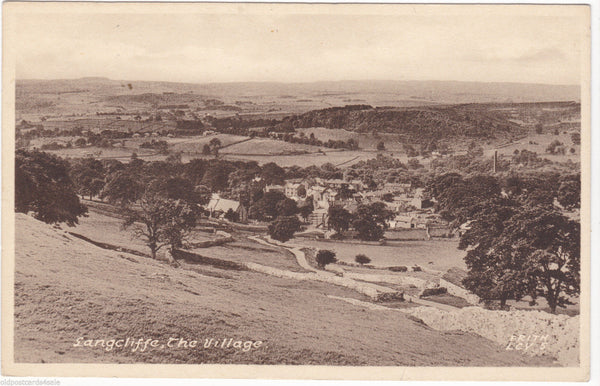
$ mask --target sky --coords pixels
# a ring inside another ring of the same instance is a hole
[[[463,7],[439,12],[422,12],[404,7],[400,12],[388,12],[383,8],[364,14],[324,11],[296,13],[286,10],[275,12],[239,12],[115,13],[35,13],[18,15],[16,25],[16,72],[19,79],[57,79],[99,76],[122,80],[149,80],[204,83],[211,82],[259,81],[304,82],[328,80],[442,80],[568,84],[580,84],[582,41],[582,18],[574,18],[570,12],[539,12],[540,6],[529,12],[484,12],[468,14]]]

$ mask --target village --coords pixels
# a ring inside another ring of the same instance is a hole
[[[413,188],[410,183],[386,183],[372,190],[360,180],[347,178],[337,179],[325,179],[317,177],[310,178],[285,180],[283,184],[265,185],[264,192],[279,192],[297,203],[298,208],[307,207],[311,209],[308,213],[297,214],[298,218],[302,220],[305,230],[296,235],[300,237],[329,238],[336,235],[329,225],[329,214],[332,207],[343,208],[351,214],[355,214],[360,204],[384,203],[387,210],[394,214],[386,223],[387,227],[385,234],[385,240],[428,240],[435,237],[449,238],[456,236],[448,223],[434,210],[433,199],[426,196],[423,188]],[[249,219],[249,210],[244,204],[237,200],[225,198],[214,192],[206,208],[211,218],[226,220],[235,218],[240,223],[258,223],[258,221]],[[350,231],[343,235],[352,237],[354,232]],[[255,182],[260,182],[261,178],[256,176]],[[464,230],[464,226],[456,231]]]

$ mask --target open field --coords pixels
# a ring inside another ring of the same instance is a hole
[[[297,144],[266,138],[255,138],[248,141],[230,146],[219,152],[225,154],[250,155],[277,155],[283,153],[313,153],[318,151],[321,147],[301,144]]]
[[[327,152],[323,154],[319,153],[310,154],[309,156],[305,155],[240,155],[230,154],[224,155],[225,159],[238,160],[255,161],[262,165],[270,162],[274,162],[283,167],[294,166],[306,167],[311,165],[320,166],[326,163],[330,163],[336,165],[348,166],[361,160],[373,158],[375,154],[358,151],[336,151],[332,152]]]
[[[560,131],[559,135],[547,134],[539,134],[531,133],[526,137],[507,146],[497,148],[498,154],[501,155],[512,156],[515,150],[519,150],[520,151],[524,149],[535,152],[542,158],[546,158],[552,161],[565,162],[570,159],[573,163],[579,163],[581,154],[580,151],[580,145],[573,144],[570,133],[565,134],[564,131]],[[558,140],[565,146],[567,150],[565,154],[552,154],[546,153],[546,149],[550,143],[555,140]],[[485,152],[487,155],[492,156],[495,149],[491,148]],[[571,148],[575,149],[574,154],[569,151]]]
[[[321,249],[335,250],[337,259],[354,264],[354,259],[357,254],[365,254],[372,260],[370,264],[376,267],[403,266],[411,267],[416,265],[442,271],[446,271],[452,267],[467,269],[463,259],[466,253],[457,249],[458,242],[456,240],[450,241],[445,240],[411,241],[402,242],[400,246],[385,246],[350,243],[309,240],[305,239],[294,239],[294,244]]]
[[[324,142],[331,140],[341,140],[346,141],[351,138],[358,141],[359,147],[364,150],[376,150],[378,142],[384,142],[386,149],[390,151],[399,152],[403,152],[403,144],[400,140],[398,134],[378,133],[377,137],[373,137],[372,133],[367,134],[354,132],[343,129],[331,129],[320,127],[316,127],[314,128],[305,128],[297,129],[297,132],[303,132],[307,138],[312,134],[314,134],[315,138]]]
[[[149,362],[156,363],[239,363],[276,364],[453,366],[518,366],[551,365],[550,358],[529,358],[471,333],[435,331],[396,310],[374,311],[326,296],[365,300],[353,291],[323,283],[291,281],[246,271],[226,270],[203,266],[197,271],[171,267],[149,259],[100,249],[22,214],[16,214],[16,227],[28,232],[17,232],[15,288],[15,361],[34,363],[80,363],[84,362],[117,363]],[[204,341],[205,338],[262,341],[262,345],[249,351],[231,348],[213,349],[166,347],[170,338]],[[78,339],[156,339],[163,345],[145,351],[102,347],[73,347]]]
[[[155,160],[167,157],[159,154],[153,149],[141,149],[122,147],[103,148],[92,146],[88,147],[78,148],[67,148],[56,150],[44,150],[46,152],[67,158],[78,158],[93,157],[97,159],[117,159],[121,161],[130,161],[132,153],[136,153],[141,158],[145,160]]]
[[[238,142],[249,139],[249,137],[225,134],[215,134],[213,135],[188,137],[174,138],[166,138],[165,140],[169,143],[170,147],[169,149],[175,152],[182,151],[186,153],[196,153],[201,154],[204,145],[209,143],[212,140],[216,138],[220,141],[222,146],[229,146]]]

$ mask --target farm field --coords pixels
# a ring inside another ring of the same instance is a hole
[[[277,155],[282,153],[301,152],[313,153],[318,151],[320,147],[308,145],[290,143],[279,140],[270,139],[268,138],[255,138],[248,141],[230,146],[220,151],[220,153],[225,154],[252,155]]]
[[[570,134],[565,134],[562,130],[559,135],[537,134],[531,133],[526,137],[507,146],[503,147],[497,149],[499,155],[512,156],[515,150],[519,150],[520,151],[524,149],[535,152],[542,158],[546,158],[552,161],[563,162],[570,160],[577,164],[580,160],[581,150],[580,145],[574,145],[571,138]],[[552,154],[546,153],[546,149],[550,143],[555,140],[559,140],[565,146],[567,150],[565,154]],[[491,148],[486,151],[486,155],[492,156],[495,149]],[[569,149],[574,148],[576,153],[570,153]]]
[[[193,153],[195,152],[200,154],[204,145],[209,143],[212,140],[216,138],[220,141],[222,146],[229,146],[232,144],[249,139],[249,137],[225,134],[216,134],[212,135],[190,137],[172,138],[160,138],[167,141],[170,146],[170,150],[177,152],[182,151],[188,153]]]
[[[238,160],[255,161],[262,165],[270,162],[274,162],[283,167],[293,166],[296,165],[301,167],[305,167],[313,165],[320,166],[327,163],[331,163],[337,166],[349,166],[357,162],[374,158],[376,154],[375,152],[353,151],[337,151],[325,150],[324,153],[315,153],[308,155],[248,155],[222,154],[225,159]]]
[[[375,150],[379,142],[384,142],[387,150],[397,152],[403,151],[403,145],[397,134],[382,133],[378,133],[378,138],[373,137],[372,133],[359,133],[343,129],[331,129],[320,127],[314,128],[303,128],[297,129],[295,131],[304,133],[307,138],[310,134],[314,134],[315,138],[324,142],[331,140],[341,140],[346,141],[352,138],[358,141],[360,148],[364,150]]]
[[[400,246],[385,246],[351,243],[335,242],[300,239],[294,239],[292,243],[318,249],[327,249],[336,251],[336,259],[353,264],[356,254],[366,254],[371,260],[371,265],[376,267],[405,266],[410,267],[417,265],[426,268],[442,271],[446,271],[450,268],[454,267],[466,269],[464,261],[465,252],[457,249],[458,242],[445,240],[411,241],[402,242]]]
[[[366,300],[354,291],[324,283],[283,279],[252,272],[202,266],[192,269],[174,268],[146,258],[100,249],[23,214],[16,214],[16,227],[28,232],[17,232],[15,265],[15,361],[29,363],[130,363],[141,362],[164,363],[224,363],[349,365],[472,366],[521,366],[552,365],[550,358],[530,358],[471,333],[436,331],[395,310],[374,311],[327,296],[335,296],[347,299]],[[193,349],[159,347],[145,351],[122,349],[107,350],[102,347],[73,347],[79,336],[88,339],[152,338],[165,344],[170,337],[202,341],[207,338],[262,341],[262,346],[247,352],[235,349]]]
[[[65,148],[57,150],[43,150],[46,152],[57,155],[61,157],[72,158],[83,158],[92,156],[98,159],[117,159],[121,161],[129,161],[133,152],[145,160],[156,160],[166,158],[166,156],[158,154],[154,149],[144,149],[121,147],[103,148],[92,146],[89,147],[75,148]]]

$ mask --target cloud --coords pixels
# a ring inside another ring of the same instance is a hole
[[[84,18],[63,14],[51,17],[25,15],[19,24],[19,49],[17,53],[17,70],[20,77],[49,79],[88,76],[104,76],[117,79],[210,82],[256,80],[270,80],[286,82],[345,79],[421,79],[499,81],[528,81],[542,83],[579,83],[580,30],[572,17],[550,19],[533,15],[515,17],[492,14],[485,17],[459,14],[427,15],[346,15],[322,14],[274,16],[233,14],[225,15],[192,14],[186,15],[88,15]]]

